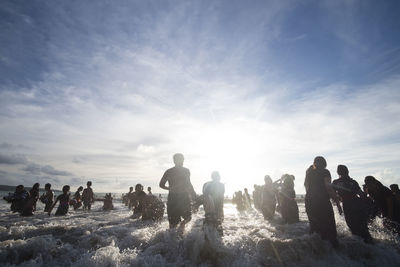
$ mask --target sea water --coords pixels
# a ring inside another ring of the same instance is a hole
[[[400,254],[399,239],[383,228],[381,219],[376,219],[369,228],[376,243],[367,245],[360,239],[351,235],[342,215],[335,214],[340,248],[336,250],[327,242],[320,239],[318,235],[308,235],[309,227],[303,203],[299,204],[300,222],[292,225],[282,224],[277,214],[272,222],[265,221],[260,213],[254,210],[239,213],[232,204],[224,204],[225,219],[223,223],[224,234],[221,238],[212,228],[203,227],[204,211],[200,208],[184,231],[176,230],[169,230],[166,214],[161,223],[145,222],[131,218],[132,212],[118,200],[114,202],[115,210],[106,212],[102,210],[102,202],[96,202],[91,211],[71,210],[67,216],[58,217],[50,216],[43,212],[44,205],[38,202],[38,210],[33,217],[22,217],[9,211],[9,205],[3,200],[0,205],[0,262],[2,266],[183,266],[400,266]]]

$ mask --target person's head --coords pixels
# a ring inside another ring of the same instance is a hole
[[[50,190],[51,188],[51,184],[50,183],[46,183],[45,186],[45,190]]]
[[[212,180],[218,182],[220,181],[220,175],[218,171],[213,171],[211,175]]]
[[[133,187],[132,186],[129,188],[129,192],[132,192],[133,191]]]
[[[62,189],[63,193],[66,194],[70,191],[70,186],[68,185],[64,185]]]
[[[87,187],[91,187],[92,186],[92,182],[90,181],[87,182]]]
[[[22,185],[18,185],[16,188],[16,192],[22,192],[24,190],[24,186]]]
[[[292,175],[288,175],[284,178],[283,182],[283,186],[287,188],[294,188],[294,178],[293,180]]]
[[[366,176],[364,180],[365,183],[369,192],[374,191],[379,189],[379,187],[383,186],[375,177],[371,176]]]
[[[152,188],[151,190],[151,187],[149,187],[147,188],[148,192],[151,192]]]
[[[78,189],[79,193],[81,191],[83,191],[83,187],[81,185]]]
[[[183,154],[179,153],[177,153],[173,155],[173,160],[175,165],[178,166],[183,166],[184,158]]]
[[[349,173],[349,172],[348,168],[344,165],[338,165],[337,168],[337,174],[341,177],[348,177]]]
[[[399,184],[391,184],[390,187],[391,191],[394,192],[399,192],[400,191],[398,185]]]
[[[33,189],[38,190],[40,186],[40,184],[39,183],[35,183],[32,188]]]
[[[140,192],[138,191],[143,191],[143,186],[140,184],[136,184],[135,189],[135,191]]]
[[[272,180],[270,176],[269,175],[265,175],[264,180],[265,184],[268,185],[272,185]]]
[[[244,192],[247,193],[248,193],[248,189],[246,188],[244,188]]]
[[[315,169],[325,169],[327,167],[327,163],[324,157],[320,156],[316,156],[318,157],[315,157],[313,165]]]

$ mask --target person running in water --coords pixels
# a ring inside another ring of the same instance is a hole
[[[156,196],[152,194],[147,194],[144,199],[144,204],[142,214],[142,220],[147,220],[160,221],[163,217],[165,208],[164,204],[161,199]]]
[[[32,188],[29,192],[29,197],[24,208],[22,214],[21,212],[21,216],[32,216],[36,209],[37,200],[39,199],[39,187],[40,187],[39,183],[35,183]]]
[[[352,234],[362,237],[364,241],[369,243],[372,242],[372,238],[369,232],[368,227],[368,212],[367,208],[366,197],[364,193],[357,182],[351,178],[350,179],[348,168],[344,165],[338,165],[337,169],[337,173],[339,176],[339,178],[333,181],[332,185],[340,197],[343,204],[343,208],[345,220]]]
[[[131,194],[131,197],[129,206],[133,208],[133,217],[140,217],[142,214],[144,207],[144,203],[146,195],[141,184],[137,184],[135,187],[135,191]]]
[[[276,195],[277,191],[274,185],[270,176],[266,175],[264,178],[265,183],[262,188],[261,197],[261,209],[263,216],[265,220],[269,220],[273,219],[275,213],[276,205]]]
[[[190,172],[188,168],[183,167],[184,157],[182,154],[178,153],[173,156],[173,159],[175,166],[167,170],[162,177],[159,184],[160,188],[164,189],[169,191],[168,196],[167,207],[167,211],[169,223],[170,228],[174,228],[180,223],[181,227],[184,228],[185,224],[191,220],[191,196],[193,200],[196,198],[196,194],[190,180]],[[168,181],[168,186],[165,185]],[[181,223],[181,218],[184,220]]]
[[[296,196],[294,188],[294,176],[287,174],[282,177],[282,182],[281,189],[278,194],[280,201],[279,200],[280,206],[280,210],[284,223],[288,223],[290,224],[299,222],[299,213],[298,206],[296,200],[295,201]]]
[[[4,197],[2,198],[5,200],[9,203],[11,203],[11,207],[10,208],[13,213],[18,212],[18,213],[22,213],[23,210],[29,197],[29,193],[25,190],[23,185],[18,185],[16,188],[14,193]]]
[[[152,195],[152,188],[150,187],[147,188],[148,194],[148,195]]]
[[[87,188],[84,189],[82,195],[83,204],[83,208],[84,210],[86,209],[90,211],[91,209],[91,204],[94,203],[94,195],[93,191],[91,187],[92,183],[93,182],[89,181],[87,183]]]
[[[63,216],[67,214],[68,213],[70,196],[69,192],[70,190],[70,186],[68,185],[64,185],[62,189],[62,191],[63,193],[57,197],[53,205],[49,211],[48,212],[49,217],[51,213],[51,212],[54,208],[56,206],[57,202],[60,202],[55,214],[57,216]]]
[[[305,202],[306,212],[309,220],[310,228],[310,234],[315,232],[319,234],[323,240],[329,240],[334,247],[338,247],[336,226],[334,214],[330,198],[334,200],[338,208],[340,214],[342,214],[342,210],[340,204],[339,199],[336,194],[331,185],[331,176],[329,170],[326,169],[327,163],[323,157],[319,156],[314,159],[314,163],[306,172],[305,183],[304,183],[306,191]]]
[[[224,213],[223,209],[224,201],[225,186],[220,181],[220,176],[218,172],[214,171],[211,175],[212,181],[208,182],[203,185],[203,192],[205,217],[204,224],[209,225],[213,225],[221,235],[223,231],[222,228],[222,224],[224,217]]]
[[[248,192],[248,189],[246,188],[244,188],[244,195],[243,193],[245,208],[247,209],[251,209],[252,205],[251,202],[251,198]]]
[[[45,190],[46,192],[40,197],[40,201],[45,204],[44,212],[48,212],[51,208],[54,202],[54,194],[52,190],[51,189],[51,184],[47,183],[46,185],[45,183]]]
[[[81,193],[83,191],[83,187],[81,186],[80,186],[75,193],[72,200],[70,201],[70,205],[73,206],[74,210],[76,210],[82,206],[82,202]]]
[[[109,194],[108,194],[106,194],[104,199],[103,210],[105,211],[109,211],[114,209],[113,202],[112,204],[113,198],[110,192]]]

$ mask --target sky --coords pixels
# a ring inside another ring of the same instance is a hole
[[[191,170],[191,180],[198,194],[215,169],[220,172],[227,194],[257,184],[263,184],[263,178],[267,173],[275,180],[287,173],[295,175],[295,191],[303,194],[305,170],[311,165],[315,156],[324,155],[333,178],[337,178],[336,168],[339,163],[347,165],[353,178],[363,185],[364,176],[373,175],[386,185],[400,182],[400,19],[400,1],[345,0],[207,1],[122,1],[37,1],[4,0],[0,5],[0,184],[30,186],[35,182],[52,184],[55,189],[69,183],[73,190],[91,180],[95,192],[125,192],[137,183],[152,187],[154,192],[167,193],[157,186],[165,170],[173,166],[172,155],[178,152],[185,154],[185,166]]]

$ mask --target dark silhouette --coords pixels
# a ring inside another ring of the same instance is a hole
[[[261,201],[262,187],[258,185],[255,184],[254,186],[253,197],[254,206],[257,210],[261,210]]]
[[[152,191],[151,187],[148,187],[147,190],[148,191],[148,195],[152,195],[152,193],[151,189]]]
[[[280,207],[280,211],[284,223],[295,223],[299,222],[299,211],[298,206],[296,200],[295,201],[296,196],[294,188],[294,176],[285,174],[282,178],[282,182],[281,189],[278,194],[279,198]]]
[[[125,205],[127,205],[130,211],[133,207],[134,201],[132,199],[134,193],[133,190],[135,188],[131,187],[130,186],[129,191],[126,195],[126,201]]]
[[[147,194],[143,191],[143,187],[141,184],[137,184],[135,187],[135,191],[131,194],[130,203],[129,201],[129,206],[133,208],[133,215],[135,218],[141,216],[144,208],[144,203],[146,195]]]
[[[250,209],[252,205],[251,204],[251,198],[248,192],[248,189],[246,188],[244,188],[244,192],[243,197],[244,195],[244,201],[245,207],[246,209]]]
[[[232,201],[235,204],[238,211],[243,211],[245,210],[244,199],[242,192],[243,191],[237,191],[236,193],[235,191]]]
[[[9,203],[11,203],[11,207],[10,208],[13,213],[17,212],[21,214],[23,210],[29,197],[29,193],[25,190],[23,185],[18,185],[15,190],[15,192],[11,194],[11,193],[7,196],[2,198],[5,200]]]
[[[162,189],[169,190],[167,208],[168,217],[170,228],[174,228],[180,223],[183,228],[191,219],[191,198],[194,199],[196,198],[196,194],[190,180],[190,172],[188,168],[183,167],[184,157],[182,154],[178,153],[173,156],[173,159],[175,166],[171,168],[166,171],[161,179],[159,184]],[[168,186],[165,185],[168,181]],[[181,218],[184,220],[181,223]]]
[[[36,209],[37,200],[39,199],[39,187],[40,187],[39,183],[35,183],[32,188],[29,192],[29,196],[21,214],[21,216],[32,216]]]
[[[276,205],[276,195],[277,191],[274,185],[270,176],[268,175],[267,175],[263,178],[265,183],[262,187],[261,196],[261,210],[264,217],[264,219],[269,220],[273,219],[275,213]]]
[[[306,172],[305,183],[304,183],[306,191],[305,205],[310,225],[310,233],[318,233],[322,239],[330,241],[334,247],[338,246],[336,226],[334,214],[330,198],[332,198],[335,202],[341,215],[342,211],[339,200],[331,185],[331,177],[330,173],[326,168],[327,164],[325,158],[319,156],[314,159],[314,163]]]
[[[45,190],[46,192],[40,197],[40,201],[45,204],[44,212],[48,212],[51,208],[53,204],[54,200],[54,194],[52,190],[51,189],[51,184],[47,183],[46,185],[45,183]]]
[[[103,210],[105,211],[109,211],[114,209],[113,202],[112,204],[113,198],[110,192],[109,194],[108,194],[106,194],[104,199]]]
[[[83,191],[83,187],[81,186],[80,186],[75,193],[72,200],[70,201],[70,205],[73,206],[74,210],[76,210],[82,206],[82,202],[81,193],[79,192]]]
[[[162,219],[164,214],[165,206],[161,199],[152,194],[149,194],[145,196],[144,201],[144,208],[142,212],[142,220],[149,220],[158,221]]]
[[[364,193],[361,189],[358,183],[349,176],[349,172],[347,167],[343,165],[338,165],[337,169],[337,173],[339,176],[339,178],[333,181],[332,185],[338,194],[343,204],[343,208],[344,212],[345,220],[352,234],[359,236],[364,239],[365,242],[372,242],[372,238],[368,230],[368,216],[367,203],[366,197]]]
[[[392,192],[395,197],[396,200],[399,205],[400,201],[400,192],[398,184],[392,184],[391,183],[390,188]]]
[[[93,191],[91,187],[92,183],[93,182],[89,181],[87,183],[87,188],[84,189],[82,195],[83,207],[84,211],[86,209],[90,211],[92,203],[94,203],[94,195]]]
[[[62,189],[63,193],[57,197],[53,205],[49,211],[48,214],[50,217],[51,212],[54,208],[56,206],[57,202],[60,202],[55,214],[57,216],[63,216],[67,214],[68,213],[70,196],[69,192],[70,190],[70,186],[68,185],[64,185]]]
[[[224,218],[224,214],[223,210],[224,200],[225,186],[220,181],[220,176],[218,172],[214,171],[211,176],[212,180],[213,181],[207,182],[203,185],[203,193],[205,217],[204,224],[212,225],[212,226],[216,227],[217,231],[222,234],[222,223]]]

